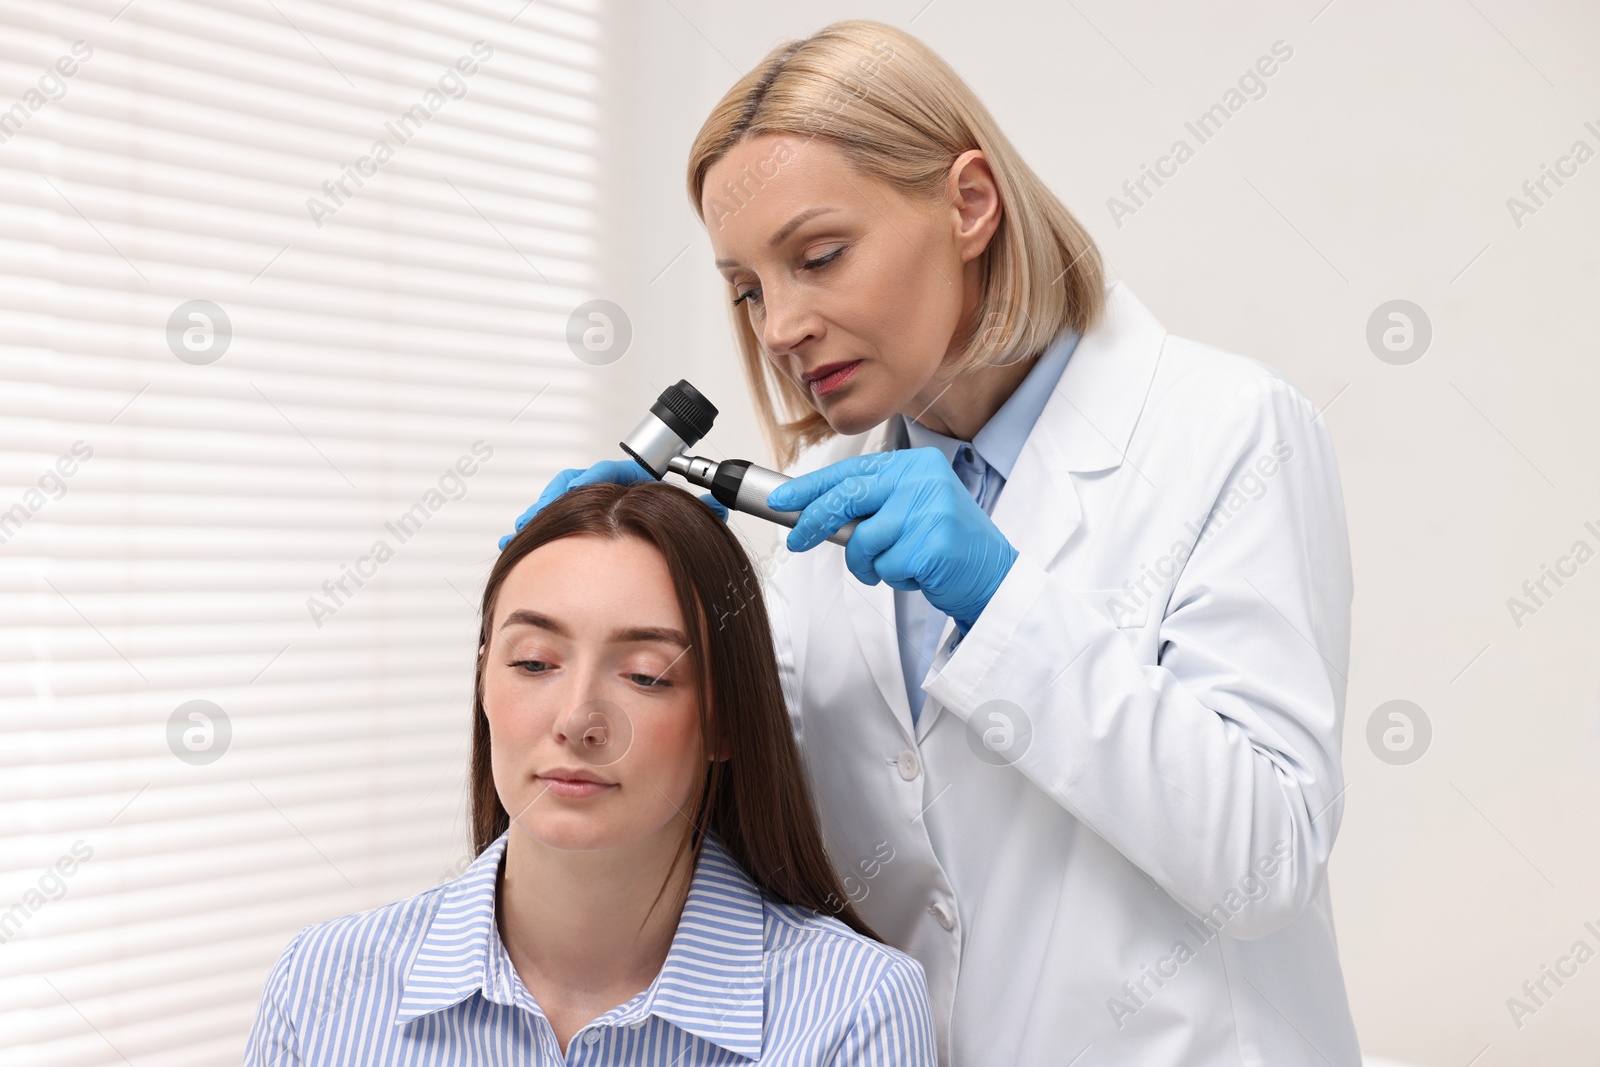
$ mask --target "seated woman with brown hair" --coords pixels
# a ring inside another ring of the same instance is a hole
[[[674,1067],[725,1064],[934,1066],[937,1057],[921,965],[880,941],[854,911],[824,849],[790,727],[760,585],[735,534],[707,506],[674,485],[581,485],[551,502],[508,543],[489,575],[482,602],[469,790],[475,862],[458,879],[395,904],[311,925],[292,940],[270,975],[245,1059],[250,1064],[582,1064]]]

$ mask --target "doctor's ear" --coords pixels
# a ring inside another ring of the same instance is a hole
[[[996,180],[986,157],[980,149],[970,149],[956,157],[951,165],[947,182],[947,200],[953,213],[954,237],[962,262],[967,262],[983,253],[997,230],[1004,212]]]

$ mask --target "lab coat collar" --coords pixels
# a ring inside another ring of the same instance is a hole
[[[1047,570],[1080,524],[1083,516],[1072,478],[1059,473],[1085,474],[1116,469],[1124,463],[1127,446],[1146,400],[1167,331],[1120,280],[1109,288],[1102,321],[1083,336],[1025,444],[1007,486],[997,500],[991,517],[1019,551],[1028,554]],[[1145,477],[1135,466],[1130,476]]]
[[[1082,521],[1082,509],[1072,480],[1060,472],[1082,474],[1119,468],[1150,387],[1167,330],[1120,280],[1108,286],[1102,321],[1081,336],[1044,408],[1028,435],[991,517],[1015,548],[1048,569]],[[937,701],[929,700],[914,725],[911,720],[895,635],[893,589],[885,583],[865,586],[848,573],[842,551],[837,553],[838,581],[850,587],[843,599],[874,679],[908,737],[924,738],[943,710]],[[860,436],[863,453],[891,449],[892,420],[887,420]],[[939,645],[946,646],[955,632],[954,621],[947,620]]]

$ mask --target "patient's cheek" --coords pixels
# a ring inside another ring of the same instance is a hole
[[[679,694],[670,707],[640,708],[633,713],[635,734],[632,749],[641,757],[641,764],[663,793],[681,808],[690,802],[705,758],[701,744],[696,698],[692,692]]]

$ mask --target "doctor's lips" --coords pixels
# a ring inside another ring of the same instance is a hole
[[[562,767],[552,769],[535,777],[544,784],[547,792],[565,798],[586,798],[615,787],[616,783],[607,781],[590,771],[579,768]]]
[[[858,361],[829,363],[803,373],[802,377],[814,394],[823,395],[830,393],[852,377],[862,361]]]

